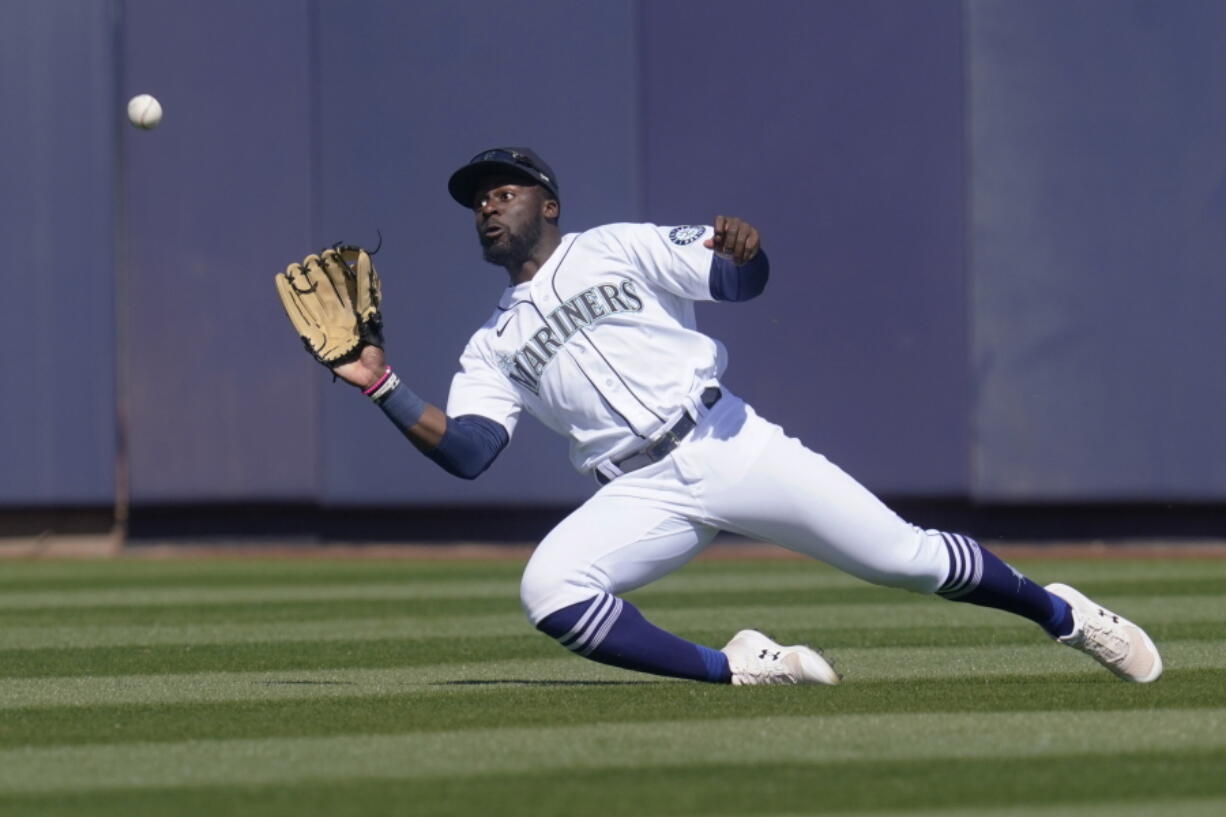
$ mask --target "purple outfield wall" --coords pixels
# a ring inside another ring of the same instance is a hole
[[[1226,436],[1220,420],[1226,396],[1222,315],[1226,302],[1226,73],[1226,4],[1212,0],[1087,2],[993,0],[968,4],[971,213],[972,323],[976,392],[973,496],[1017,502],[1054,499],[1209,501],[1226,499]]]
[[[116,331],[114,290],[117,218],[117,187],[115,78],[118,65],[108,4],[70,0],[0,0],[0,107],[7,115],[0,133],[0,246],[7,248],[0,269],[3,318],[0,325],[0,455],[0,505],[111,505],[115,489],[115,367]]]
[[[960,496],[968,487],[970,387],[966,323],[966,275],[962,239],[964,216],[961,8],[959,2],[766,2],[754,4],[750,16],[736,0],[705,3],[643,3],[642,28],[646,218],[664,223],[712,217],[715,211],[741,215],[759,227],[772,262],[772,280],[764,296],[746,305],[714,305],[699,314],[704,326],[729,344],[728,382],[762,412],[880,493]]]
[[[445,195],[448,172],[490,144],[533,144],[561,175],[566,230],[625,219],[687,224],[729,212],[760,226],[775,270],[767,293],[751,304],[703,306],[699,321],[730,349],[729,387],[882,494],[1016,502],[1115,499],[1226,499],[1226,439],[1210,422],[1226,396],[1216,318],[1224,299],[1223,163],[1226,6],[1211,0],[843,1],[623,0],[603,3],[352,0],[1,0],[0,99],[33,125],[0,129],[0,171],[7,190],[0,226],[8,247],[27,247],[34,276],[6,263],[4,341],[29,355],[5,357],[0,505],[107,504],[114,490],[116,365],[124,377],[133,503],[316,502],[326,505],[536,505],[581,501],[595,486],[568,468],[564,442],[528,419],[493,469],[474,484],[451,478],[412,450],[374,408],[307,358],[279,312],[270,278],[288,262],[337,239],[370,244],[380,229],[389,357],[424,397],[442,404],[462,346],[497,301],[503,273],[481,262],[468,215]],[[161,97],[167,118],[155,132],[138,132],[121,123],[123,99],[145,90]],[[74,373],[67,397],[60,372]]]

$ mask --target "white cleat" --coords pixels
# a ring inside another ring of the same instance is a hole
[[[722,650],[728,659],[734,685],[750,685],[813,684],[838,685],[842,677],[819,652],[802,645],[782,646],[756,630],[742,630],[735,635]]]
[[[1157,680],[1162,675],[1163,665],[1158,650],[1145,632],[1135,624],[1097,604],[1075,589],[1064,584],[1054,583],[1046,586],[1046,590],[1066,601],[1072,609],[1074,624],[1073,632],[1057,640],[1089,655],[1119,677],[1130,682],[1145,683]]]

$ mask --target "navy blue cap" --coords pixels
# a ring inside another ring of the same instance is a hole
[[[543,186],[551,193],[553,198],[560,201],[557,178],[552,169],[531,149],[524,147],[500,147],[480,152],[450,177],[448,189],[453,199],[466,208],[472,208],[473,198],[482,179],[495,173],[509,173],[522,176],[531,182]]]

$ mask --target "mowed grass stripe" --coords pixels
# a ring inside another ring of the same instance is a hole
[[[845,587],[864,586],[864,581],[812,559],[780,560],[745,559],[737,560],[693,562],[639,592],[645,594],[692,590],[699,591],[737,590],[748,580],[786,589],[808,586]],[[1226,558],[1211,559],[1137,560],[1095,559],[1017,560],[1009,562],[1034,580],[1044,584],[1055,581],[1092,587],[1152,583],[1164,585],[1187,580],[1226,581]]]
[[[406,778],[463,777],[543,770],[677,767],[711,765],[819,764],[841,761],[934,759],[1015,758],[1226,749],[1226,709],[1097,713],[1068,712],[875,714],[604,724],[596,734],[589,725],[536,728],[511,728],[384,736],[361,735],[314,738],[195,741],[116,745],[101,753],[91,746],[0,750],[0,793],[113,789],[143,786],[243,785],[369,777]]]
[[[0,628],[64,625],[80,621],[92,625],[133,625],[156,622],[161,625],[201,624],[227,622],[266,622],[321,621],[330,619],[407,616],[459,617],[522,612],[517,591],[506,595],[444,598],[357,598],[348,600],[254,601],[150,606],[50,607],[0,611]],[[664,611],[710,606],[755,610],[775,605],[836,608],[851,604],[879,604],[896,608],[894,615],[908,617],[916,610],[935,604],[949,604],[935,597],[866,586],[855,588],[780,591],[753,588],[715,595],[693,593],[644,595],[636,592],[628,596],[651,617],[659,620]],[[1129,608],[1128,596],[1095,593],[1096,599],[1127,616],[1141,619],[1137,612]],[[1215,620],[1222,605],[1213,605],[1202,616]],[[1144,596],[1146,603],[1163,597],[1174,601],[1192,593],[1175,596]],[[820,622],[825,613],[815,608],[812,615]],[[1000,615],[981,609],[979,615]]]
[[[1191,558],[1117,558],[1123,551],[1117,551],[1115,556],[1059,559],[1030,558],[1008,559],[1009,563],[1037,581],[1062,581],[1071,582],[1138,580],[1164,580],[1203,577],[1226,578],[1226,558],[1217,557]]]
[[[521,622],[513,635],[471,635],[450,638],[403,636],[388,638],[336,638],[306,641],[284,640],[113,647],[39,648],[0,650],[0,678],[174,674],[212,671],[224,666],[228,671],[407,667],[449,662],[478,662],[530,657],[551,658],[557,656],[557,644]],[[799,629],[794,626],[788,631],[796,640],[819,645],[835,656],[850,648],[978,647],[1011,645],[1030,646],[1049,642],[1035,626],[1009,626],[993,627],[828,628]],[[1222,625],[1215,622],[1181,622],[1149,628],[1159,645],[1178,640],[1216,641],[1222,635]],[[727,624],[712,630],[676,629],[680,634],[697,642],[719,647],[735,628]]]
[[[532,630],[519,610],[508,613],[479,613],[461,616],[423,615],[271,621],[191,621],[171,623],[159,619],[137,624],[100,624],[92,620],[81,621],[75,612],[63,616],[67,623],[0,627],[0,649],[264,643],[279,641],[379,640],[388,638],[451,639],[477,633],[487,636],[516,636]],[[799,627],[826,633],[840,630],[887,631],[926,628],[972,629],[1013,626],[1018,632],[1034,632],[1033,624],[1006,613],[932,598],[929,604],[906,607],[904,616],[893,603],[754,605],[731,608],[695,596],[695,606],[655,611],[649,598],[641,598],[642,607],[659,625],[677,630],[717,632],[728,627],[728,635],[747,625],[784,634]],[[1226,606],[1219,595],[1175,597],[1119,597],[1111,602],[1156,635],[1164,624],[1226,622]],[[824,634],[819,643],[833,643]]]
[[[1226,812],[1226,797],[1190,798],[1178,799],[1164,797],[1153,799],[1133,799],[1103,803],[1080,803],[1068,806],[1043,804],[1042,817],[1156,817],[1219,817]],[[994,806],[983,804],[970,808],[942,808],[939,817],[1035,817],[1034,804],[1022,806]],[[905,810],[821,812],[826,817],[923,817],[923,809],[903,809]],[[746,812],[746,817],[810,817],[812,813],[782,813],[767,810],[760,812]]]
[[[95,607],[43,607],[0,611],[0,628],[61,625],[78,621],[96,625],[131,625],[153,622],[165,625],[235,622],[319,621],[340,618],[403,616],[462,617],[504,612],[521,614],[522,610],[517,591],[498,596],[438,598],[356,598],[349,600],[256,601],[242,602],[223,601],[158,605],[107,605]],[[631,598],[651,611],[682,609],[710,605],[714,597],[723,608],[762,608],[769,599],[779,605],[836,606],[852,603],[886,603],[896,606],[933,604],[931,597],[865,586],[817,592],[812,590],[773,591],[751,588],[735,593],[654,595],[648,599],[632,593]]]
[[[118,598],[103,605],[56,605],[48,603],[0,610],[0,626],[43,626],[83,620],[92,624],[131,624],[154,621],[165,624],[240,621],[294,621],[383,616],[462,616],[521,610],[517,587],[505,588],[505,593],[440,596],[372,592],[366,593],[360,587],[344,588],[346,598],[238,600],[224,597],[186,599],[165,603],[120,604]],[[929,603],[929,598],[866,586],[818,591],[811,589],[779,591],[749,587],[738,592],[717,594],[722,607],[762,606],[765,599],[774,599],[778,604],[837,605],[890,598],[895,604]],[[712,595],[698,592],[651,596],[652,609],[681,609],[711,602]]]
[[[48,607],[119,607],[220,604],[266,601],[377,599],[443,599],[500,596],[518,597],[519,569],[501,578],[475,577],[455,578],[450,574],[421,576],[407,571],[393,582],[386,571],[377,575],[361,574],[325,582],[242,582],[235,584],[176,585],[172,582],[146,582],[136,587],[117,582],[97,586],[7,589],[0,593],[0,609],[34,609]],[[666,595],[738,591],[747,589],[808,590],[865,587],[863,581],[815,564],[812,569],[783,574],[757,571],[752,567],[743,576],[723,573],[669,577]]]
[[[0,650],[0,678],[69,677],[87,675],[95,677],[147,674],[178,674],[213,671],[221,667],[234,672],[428,666],[443,660],[457,663],[491,661],[528,657],[553,658],[558,656],[557,642],[535,633],[525,624],[517,635],[458,638],[444,643],[437,640],[405,638],[351,640],[299,641],[173,645],[150,647],[120,647]]]
[[[864,681],[831,689],[780,687],[766,691],[687,683],[503,683],[444,685],[432,689],[427,706],[415,693],[349,698],[306,697],[294,700],[49,707],[5,711],[0,732],[0,748],[217,739],[440,732],[487,728],[565,726],[588,722],[596,732],[603,723],[762,717],[932,712],[1103,711],[1226,708],[1226,689],[1217,670],[1174,670],[1158,685],[1125,685],[1101,674],[1096,679],[1082,675],[912,680],[902,689],[896,680]]]
[[[354,697],[394,694],[426,694],[459,687],[477,693],[497,688],[500,683],[580,682],[687,683],[627,672],[563,654],[556,658],[529,658],[372,669],[292,669],[251,672],[217,672],[89,677],[43,677],[0,680],[0,710],[46,707],[203,701],[277,700],[312,697]],[[848,682],[938,678],[1041,677],[1047,675],[1076,675],[1119,683],[1089,658],[1054,644],[952,648],[877,648],[840,650],[835,657]],[[1164,658],[1169,669],[1226,669],[1226,649],[1221,641],[1177,641],[1164,644]]]
[[[455,577],[470,579],[517,578],[525,560],[517,558],[482,560],[448,558],[451,549],[440,545],[437,559],[382,559],[357,556],[315,559],[230,557],[171,559],[124,558],[112,560],[7,560],[0,574],[0,588],[29,589],[66,589],[74,587],[113,587],[122,582],[129,586],[171,586],[318,584],[397,580],[434,580]],[[1226,558],[1101,558],[1089,557],[1049,559],[1028,557],[1008,560],[1036,580],[1088,581],[1226,576]],[[749,572],[787,578],[806,571],[824,572],[836,578],[845,575],[813,560],[756,558],[697,560],[663,581],[672,582],[715,582],[735,582],[736,577]]]
[[[344,588],[349,598],[285,600],[275,599],[240,601],[222,598],[162,604],[18,607],[0,610],[0,628],[63,626],[82,622],[89,626],[154,624],[161,626],[196,625],[227,622],[294,622],[357,618],[420,616],[427,617],[458,617],[521,612],[517,589],[506,593],[430,597],[377,592],[363,594],[361,587]],[[655,594],[633,593],[628,596],[656,619],[665,611],[691,609],[697,607],[740,608],[747,617],[757,610],[781,607],[809,607],[816,620],[839,614],[832,609],[852,605],[878,605],[896,609],[892,615],[907,617],[926,606],[949,604],[930,596],[863,585],[853,588],[779,591],[750,585],[742,590],[714,595],[705,593]],[[1161,600],[1185,606],[1183,599],[1199,598],[1215,602],[1201,606],[1197,620],[1220,620],[1224,606],[1217,593],[1197,594],[1191,586],[1187,592],[1172,596],[1150,595],[1095,594],[1096,600],[1143,623],[1146,609],[1163,616]],[[1005,615],[980,609],[979,616]]]
[[[519,600],[519,583],[517,579],[469,581],[441,580],[434,582],[414,581],[280,586],[264,585],[235,587],[127,588],[21,591],[6,591],[0,595],[0,617],[28,611],[65,610],[103,611],[109,608],[125,609],[219,606],[289,603],[324,603],[340,601],[371,601],[426,602],[498,598]],[[776,579],[750,573],[738,580],[734,586],[712,590],[703,583],[683,582],[664,588],[649,588],[638,593],[656,603],[674,606],[692,603],[692,599],[718,593],[721,598],[738,599],[759,598],[767,594],[821,603],[838,603],[856,599],[857,595],[891,592],[848,577],[817,573]]]
[[[1011,758],[972,758],[895,761],[838,761],[827,764],[722,764],[628,768],[538,770],[495,775],[409,779],[367,778],[234,787],[150,787],[2,797],[0,811],[7,815],[129,817],[133,814],[258,814],[262,817],[356,817],[410,813],[424,817],[468,817],[478,814],[566,817],[598,810],[602,817],[659,817],[799,814],[866,813],[944,814],[952,806],[976,814],[975,804],[990,810],[1004,802],[1016,805],[1020,813],[1047,815],[1054,808],[1075,815],[1079,805],[1098,807],[1149,802],[1187,804],[1222,796],[1226,751]]]
[[[0,610],[20,610],[44,608],[161,607],[172,605],[221,605],[259,602],[362,600],[366,599],[401,600],[476,598],[518,596],[518,584],[515,580],[441,580],[433,582],[390,582],[386,581],[338,584],[299,584],[290,586],[262,585],[235,587],[190,587],[118,588],[71,590],[7,591],[0,595]]]
[[[326,579],[317,572],[271,577],[260,564],[249,573],[222,574],[233,578],[231,583],[182,584],[173,580],[175,563],[158,563],[170,575],[160,580],[157,571],[146,570],[141,584],[133,586],[122,571],[96,585],[34,588],[20,581],[22,565],[7,565],[0,600],[0,610],[79,607],[121,607],[220,604],[309,600],[478,598],[517,595],[519,569],[492,571],[474,568],[471,575],[457,573],[463,562],[444,571],[413,572],[413,562],[392,563],[377,571],[339,571]],[[816,562],[783,562],[792,569],[781,573],[776,562],[719,562],[715,571],[704,565],[691,566],[640,591],[643,598],[724,592],[738,595],[746,591],[852,590],[872,587],[857,579]],[[1138,575],[1134,563],[1121,563],[1130,569],[1112,572],[1110,560],[1088,575],[1059,562],[1042,564],[1042,571],[1062,580],[1080,580],[1081,589],[1123,595],[1221,594],[1226,587],[1226,561],[1157,563],[1151,570]],[[115,568],[147,568],[149,564],[118,563]],[[1036,573],[1035,580],[1050,580]]]
[[[134,626],[145,624],[176,626],[191,624],[265,623],[319,621],[353,618],[377,618],[407,616],[465,617],[495,614],[522,615],[517,593],[511,596],[434,599],[363,599],[336,601],[261,602],[124,607],[120,606],[65,608],[46,608],[0,611],[0,628],[61,626],[82,621],[90,626]]]
[[[60,590],[125,587],[183,587],[285,585],[384,582],[390,577],[410,581],[515,579],[522,570],[524,559],[475,560],[446,558],[449,548],[439,547],[440,559],[379,559],[360,556],[322,559],[285,557],[263,558],[234,557],[149,559],[125,558],[102,560],[8,560],[0,574],[0,589],[31,590]]]

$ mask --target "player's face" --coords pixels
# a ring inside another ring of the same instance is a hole
[[[544,189],[537,185],[524,184],[516,177],[502,177],[494,176],[479,187],[474,197],[473,207],[476,228],[485,260],[501,266],[510,266],[521,264],[530,258],[541,238],[548,210],[557,204],[546,198]]]

